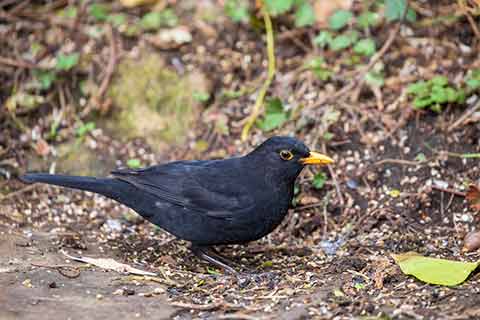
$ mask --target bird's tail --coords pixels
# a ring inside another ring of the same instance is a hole
[[[110,178],[101,178],[78,176],[59,175],[40,173],[28,173],[19,178],[24,182],[29,183],[38,182],[70,188],[94,192],[117,200],[126,190],[124,189],[131,187],[127,184],[119,180]]]

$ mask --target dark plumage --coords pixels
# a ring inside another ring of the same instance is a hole
[[[137,170],[127,169],[112,171],[113,178],[82,177],[36,173],[29,173],[23,176],[22,180],[28,182],[40,182],[98,193],[115,200],[131,208],[152,223],[159,226],[177,237],[191,242],[193,250],[198,256],[232,271],[223,258],[210,251],[208,247],[215,245],[244,243],[259,239],[271,232],[280,224],[286,214],[293,197],[294,181],[306,164],[326,164],[334,161],[329,158],[309,150],[303,143],[293,138],[285,137],[272,137],[245,156],[221,160],[199,161],[178,161]]]

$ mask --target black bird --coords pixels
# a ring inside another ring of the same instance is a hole
[[[301,142],[293,138],[277,136],[267,140],[247,155],[223,160],[189,161],[177,161],[137,170],[125,169],[112,171],[113,178],[104,178],[28,173],[20,178],[26,182],[39,182],[98,193],[117,201],[131,208],[147,220],[179,238],[191,242],[191,249],[199,257],[225,269],[230,272],[235,273],[234,269],[229,266],[229,261],[216,253],[212,246],[217,245],[245,243],[259,239],[273,231],[282,221],[286,215],[294,195],[294,181],[305,165],[313,164],[324,165],[334,162],[330,157],[311,151]]]

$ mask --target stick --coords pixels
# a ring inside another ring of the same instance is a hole
[[[264,4],[262,4],[262,10],[266,31],[267,43],[268,71],[267,78],[264,83],[260,90],[256,100],[252,111],[246,123],[243,128],[241,136],[242,141],[245,141],[247,138],[250,130],[257,118],[260,114],[267,91],[274,77],[275,73],[275,63],[274,42],[273,29],[271,20],[267,10]]]
[[[480,110],[480,98],[471,109],[465,111],[453,124],[448,127],[447,132],[450,132],[457,128],[458,126],[462,125],[465,121],[466,120],[478,110]]]

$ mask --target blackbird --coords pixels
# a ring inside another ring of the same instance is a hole
[[[261,238],[273,231],[282,221],[286,215],[294,195],[294,181],[305,166],[314,164],[325,165],[334,162],[330,157],[311,151],[301,142],[291,137],[275,136],[267,140],[247,155],[221,160],[213,160],[177,161],[141,169],[122,169],[111,172],[113,178],[103,178],[46,174],[42,173],[28,173],[20,178],[27,183],[39,182],[98,193],[121,203],[133,209],[144,218],[179,238],[191,242],[191,249],[195,255],[230,272],[235,273],[229,260],[219,255],[212,246],[218,245],[247,243]]]

